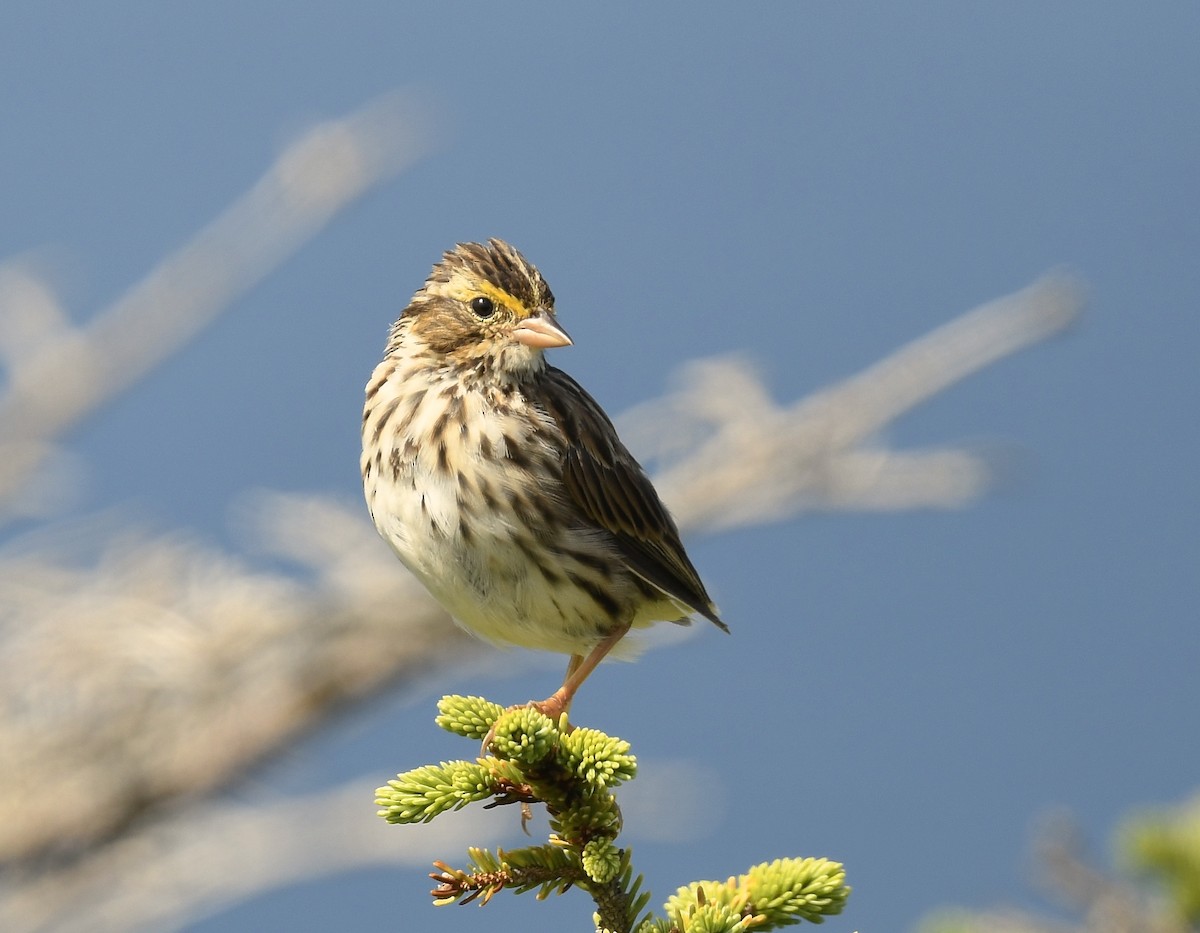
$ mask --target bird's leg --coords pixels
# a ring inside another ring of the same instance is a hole
[[[575,693],[587,678],[630,629],[630,624],[625,624],[607,636],[585,656],[575,654],[570,660],[562,686],[546,700],[530,704],[557,722],[562,713],[568,712]]]
[[[575,693],[590,674],[629,630],[631,625],[627,623],[608,635],[586,655],[572,655],[569,662],[562,686],[546,700],[529,702],[509,709],[534,708],[546,715],[557,724],[562,714],[568,712]],[[495,723],[484,738],[481,750],[481,757],[486,756],[495,733]]]
[[[504,712],[525,708],[536,708],[550,716],[556,722],[562,711],[561,708],[551,715],[544,707],[550,700],[540,702],[534,701],[510,707]],[[586,658],[582,655],[572,655],[569,662],[564,680],[564,685],[569,680]],[[480,756],[486,757],[495,734],[496,723],[494,723],[483,739]]]

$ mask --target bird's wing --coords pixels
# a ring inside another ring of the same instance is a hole
[[[543,401],[566,438],[566,452],[563,465],[563,483],[570,497],[588,519],[613,534],[630,569],[651,584],[727,631],[684,549],[675,524],[642,468],[621,442],[609,418],[591,396],[566,373],[548,366],[544,375],[551,385]]]

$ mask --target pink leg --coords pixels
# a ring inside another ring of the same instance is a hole
[[[556,721],[561,714],[568,711],[575,694],[586,679],[629,630],[630,625],[626,624],[606,637],[586,656],[576,655],[571,657],[563,684],[552,696],[543,701],[530,704]]]
[[[522,706],[536,708],[556,722],[564,712],[568,712],[575,693],[590,674],[629,630],[630,625],[626,624],[605,638],[587,655],[573,655],[570,660],[562,686],[550,697],[543,701],[533,701]],[[480,755],[486,757],[496,729],[494,724],[483,740]]]

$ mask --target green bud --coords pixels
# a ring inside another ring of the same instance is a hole
[[[841,913],[851,889],[845,885],[845,871],[841,864],[824,859],[807,858],[803,859],[781,859],[756,866],[739,879],[741,888],[746,891],[755,912],[764,916],[767,922],[778,925],[800,918],[816,922],[822,917]]]
[[[480,697],[451,695],[442,697],[438,704],[439,714],[435,721],[438,726],[452,733],[481,741],[491,728],[493,724],[505,711],[504,707]]]
[[[630,743],[593,729],[579,728],[563,736],[561,744],[567,768],[589,783],[600,788],[612,787],[624,781],[632,779],[636,774],[636,758],[630,752]]]
[[[496,722],[492,750],[498,757],[519,762],[526,765],[534,765],[545,759],[553,750],[558,738],[558,733],[549,717],[534,708],[518,708],[507,712]]]
[[[591,879],[599,884],[605,884],[615,878],[621,868],[622,863],[620,850],[615,847],[610,839],[604,838],[595,838],[585,844],[582,853],[582,862],[584,870]]]
[[[382,808],[377,815],[392,823],[428,822],[444,811],[461,808],[471,802],[486,799],[492,795],[489,772],[477,763],[461,762],[443,763],[436,766],[426,766],[402,774],[376,790],[376,804]]]

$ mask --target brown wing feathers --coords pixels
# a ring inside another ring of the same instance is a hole
[[[563,467],[564,487],[587,518],[614,535],[630,569],[660,589],[727,631],[682,545],[677,528],[639,464],[617,438],[610,421],[592,397],[567,374],[548,366],[544,377],[556,384],[556,391],[547,393],[547,399],[571,399],[570,407],[549,403],[548,408],[567,439],[567,451]]]

